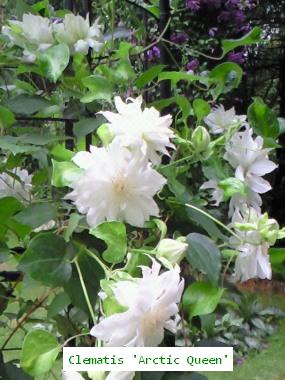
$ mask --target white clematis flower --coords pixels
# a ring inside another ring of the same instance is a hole
[[[132,153],[126,148],[120,146],[120,144],[114,142],[105,148],[101,148],[91,147],[91,153],[87,152],[80,152],[75,155],[73,160],[78,166],[84,170],[82,176],[75,182],[71,186],[74,190],[65,197],[72,200],[81,214],[87,214],[87,221],[90,227],[94,227],[105,220],[122,220],[134,226],[143,227],[145,221],[149,220],[150,216],[159,216],[159,209],[153,198],[156,193],[161,190],[166,181],[164,177],[154,170],[151,166],[138,151]]]
[[[54,24],[55,35],[58,42],[66,44],[69,46],[71,53],[75,52],[80,53],[87,54],[90,47],[96,51],[99,51],[103,43],[101,27],[97,19],[91,27],[88,14],[85,20],[81,15],[66,14],[62,23]]]
[[[271,189],[269,182],[260,177],[273,171],[277,166],[275,163],[269,160],[268,154],[271,149],[263,149],[263,138],[259,136],[254,139],[252,138],[253,132],[251,128],[248,128],[244,131],[235,133],[234,135],[226,146],[226,152],[224,157],[231,165],[235,169],[235,174],[236,178],[246,182],[246,183],[250,189],[259,194],[265,193]]]
[[[7,173],[0,173],[0,198],[11,196],[23,201],[23,200],[28,201],[31,199],[32,181],[32,175],[30,175],[26,169],[22,169],[18,167],[11,171],[16,177],[12,176]]]
[[[167,147],[174,148],[174,144],[170,143],[170,138],[174,137],[173,131],[169,128],[172,122],[172,116],[168,115],[161,117],[158,111],[154,107],[142,109],[142,97],[140,96],[137,98],[128,98],[125,104],[120,97],[114,97],[115,105],[118,113],[107,111],[101,112],[108,121],[110,130],[113,135],[115,140],[119,141],[124,146],[135,148],[140,148],[143,153],[149,160],[155,164],[160,164],[160,158],[157,152],[168,155]]]
[[[263,149],[263,138],[259,136],[254,139],[252,136],[253,132],[251,128],[248,128],[244,131],[235,133],[226,146],[226,152],[224,157],[235,170],[235,177],[240,180],[245,182],[247,186],[247,196],[245,200],[240,194],[236,194],[231,200],[232,204],[230,214],[233,212],[234,208],[241,208],[245,201],[249,207],[254,207],[258,212],[262,203],[261,199],[259,195],[265,193],[271,189],[271,186],[269,182],[262,178],[262,176],[273,171],[277,166],[275,163],[269,160],[268,155],[270,149]]]
[[[135,372],[127,371],[121,371],[119,372],[115,371],[111,371],[106,378],[106,380],[132,380],[134,378],[135,374]]]
[[[246,281],[253,278],[268,279],[270,280],[272,277],[272,272],[268,253],[269,243],[265,243],[261,245],[257,245],[246,244],[238,248],[240,252],[236,258],[235,267],[235,279],[239,281]]]
[[[106,379],[106,375],[105,371],[99,371],[93,372],[95,371],[89,371],[88,374],[88,378],[89,376],[90,380],[104,380]]]
[[[180,278],[180,269],[177,265],[174,269],[159,274],[161,267],[156,261],[153,261],[152,268],[142,266],[142,277],[133,281],[120,281],[115,284],[113,288],[113,292],[115,297],[120,304],[128,309],[126,312],[114,314],[104,319],[97,325],[92,328],[90,334],[99,339],[103,340],[106,346],[129,346],[133,347],[140,346],[144,346],[148,347],[157,346],[162,342],[164,335],[164,328],[175,334],[178,320],[179,320],[178,307],[184,287],[184,280]]]
[[[73,371],[62,371],[62,380],[84,380],[84,379],[80,374],[80,373]]]
[[[24,48],[24,55],[23,59],[27,62],[34,62],[36,58],[35,51],[44,51],[50,47],[55,44],[53,33],[52,25],[51,21],[47,18],[35,15],[28,13],[30,14],[24,14],[22,21],[13,20],[9,20],[9,25],[2,28],[2,33],[8,37],[14,45]]]
[[[243,125],[244,124],[246,120],[246,116],[245,115],[241,115],[241,116],[236,115],[234,107],[226,111],[223,105],[218,105],[220,106],[215,107],[209,115],[205,118],[204,119],[205,123],[208,125],[212,133],[213,134],[217,134],[222,133],[227,131],[231,126],[239,124]]]

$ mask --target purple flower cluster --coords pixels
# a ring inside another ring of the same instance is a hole
[[[240,65],[242,65],[245,61],[244,53],[242,52],[232,52],[228,54],[228,60],[236,63]]]
[[[173,42],[177,44],[182,44],[188,41],[189,37],[187,33],[185,32],[175,32],[171,34],[170,39]]]
[[[198,0],[186,0],[186,7],[190,10],[194,12],[197,12],[200,8],[200,1]]]
[[[230,22],[234,23],[240,27],[244,24],[246,19],[245,12],[246,9],[250,9],[255,6],[255,0],[244,0],[246,1],[238,0],[186,0],[186,7],[191,11],[195,12],[199,11],[203,7],[210,7],[218,9],[219,13],[217,19],[219,23]]]
[[[187,63],[186,67],[187,71],[193,70],[191,71],[193,71],[197,69],[199,65],[200,64],[198,58],[197,60],[196,58],[191,60]]]
[[[159,47],[155,46],[154,46],[146,52],[146,56],[148,61],[154,61],[159,58],[160,58],[160,51]]]

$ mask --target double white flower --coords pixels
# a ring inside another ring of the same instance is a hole
[[[107,111],[101,112],[109,122],[109,128],[114,137],[114,140],[119,142],[121,145],[133,148],[139,148],[144,156],[154,164],[160,164],[160,157],[157,152],[168,155],[167,147],[174,148],[174,144],[170,143],[170,138],[174,137],[174,133],[170,128],[172,121],[172,117],[168,115],[160,117],[159,113],[154,107],[142,109],[142,97],[140,96],[136,98],[128,98],[125,104],[120,97],[114,97],[115,105],[118,113]]]
[[[220,105],[212,109],[214,110],[204,119],[205,122],[211,130],[212,134],[216,134],[223,133],[228,131],[230,127],[238,125],[243,125],[246,120],[246,115],[236,115],[234,107],[226,111],[223,105]]]
[[[128,371],[124,372],[111,371],[108,375],[104,372],[88,372],[88,377],[89,375],[90,380],[132,380],[135,374],[135,372]],[[62,376],[62,380],[84,380],[84,378],[77,372],[71,372],[63,371]]]
[[[234,275],[236,280],[245,281],[255,278],[266,279],[272,279],[272,273],[271,266],[268,253],[269,243],[264,243],[260,245],[256,245],[246,244],[238,247],[239,254],[236,259],[235,266],[235,273]]]
[[[271,149],[263,149],[263,138],[259,136],[253,139],[253,132],[251,128],[247,127],[244,131],[236,132],[225,146],[225,150],[224,159],[228,161],[235,170],[235,177],[246,185],[246,194],[235,193],[231,198],[229,208],[229,216],[232,216],[236,210],[242,210],[244,206],[252,207],[259,213],[261,209],[262,201],[260,194],[265,193],[271,189],[271,184],[261,177],[271,172],[278,166],[275,163],[269,160],[268,155]],[[211,200],[217,207],[223,200],[223,190],[219,187],[219,183],[217,179],[212,179],[202,184],[201,189],[212,189]]]
[[[34,62],[36,59],[35,51],[44,51],[56,43],[53,35],[53,31],[52,24],[50,19],[35,15],[28,13],[30,14],[24,14],[22,21],[14,20],[9,20],[7,26],[3,26],[2,31],[4,35],[8,36],[12,43],[24,49],[23,56],[24,61],[29,62]]]
[[[62,21],[53,23],[50,19],[28,13],[23,15],[22,21],[14,20],[9,20],[7,25],[2,27],[2,33],[7,36],[13,44],[24,49],[23,54],[23,60],[31,63],[35,61],[38,53],[46,50],[57,43],[63,43],[69,46],[71,54],[75,52],[87,54],[89,49],[92,48],[97,51],[101,48],[103,44],[102,28],[97,19],[91,26],[88,14],[85,20],[81,15],[67,14]]]
[[[284,229],[280,229],[277,220],[269,218],[267,213],[263,214],[259,213],[253,208],[249,208],[243,207],[243,210],[235,210],[232,220],[231,226],[235,231],[239,239],[235,237],[230,238],[230,244],[240,252],[236,260],[235,273],[236,278],[245,281],[251,278],[271,279],[272,274],[268,251],[269,247],[275,244],[276,240],[284,238],[285,234]]]
[[[247,187],[247,194],[246,199],[239,194],[235,194],[231,200],[230,210],[230,214],[232,214],[236,208],[241,208],[246,201],[248,207],[252,207],[259,211],[262,203],[260,195],[270,190],[271,186],[269,182],[261,177],[271,172],[278,166],[275,163],[269,160],[268,155],[271,149],[263,149],[263,137],[257,136],[254,140],[253,136],[253,132],[251,128],[246,128],[244,131],[235,133],[225,148],[226,150],[224,157],[235,170],[235,177],[245,183]]]
[[[161,266],[155,261],[153,261],[152,268],[142,267],[142,278],[134,279],[133,281],[123,280],[116,283],[113,287],[113,292],[116,299],[121,305],[127,308],[125,312],[112,315],[104,319],[97,325],[93,327],[90,333],[97,338],[102,340],[106,346],[147,346],[145,347],[157,346],[162,342],[164,335],[164,328],[175,334],[178,320],[179,320],[178,307],[184,287],[184,280],[180,278],[180,269],[177,265],[174,269],[160,273]]]
[[[54,25],[55,36],[58,42],[66,44],[69,46],[71,53],[75,52],[80,53],[87,54],[90,47],[96,51],[99,51],[103,44],[103,38],[101,30],[102,28],[97,19],[92,25],[90,25],[89,16],[88,14],[85,20],[81,15],[67,14],[64,18],[62,23],[58,23]]]
[[[153,198],[156,193],[161,190],[166,182],[165,178],[155,171],[138,150],[132,151],[122,146],[115,141],[105,148],[101,148],[91,147],[91,152],[80,152],[75,155],[73,159],[74,163],[83,169],[81,177],[71,185],[74,190],[65,197],[72,200],[81,214],[86,214],[89,226],[93,227],[106,220],[122,220],[134,226],[143,227],[144,222],[148,220],[150,216],[159,216],[159,209]]]

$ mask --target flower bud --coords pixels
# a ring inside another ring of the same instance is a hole
[[[92,380],[105,380],[106,376],[105,372],[103,371],[98,371],[94,372],[89,371],[88,374],[89,378]]]
[[[196,127],[192,134],[191,142],[192,142],[195,152],[199,154],[200,153],[209,152],[209,145],[211,141],[211,139],[209,133],[206,128],[202,126],[197,126],[199,127]]]
[[[159,243],[156,248],[156,255],[159,260],[165,265],[170,264],[169,266],[174,265],[178,263],[183,259],[185,252],[188,248],[188,244],[185,242],[187,238],[181,237],[176,240],[172,239],[162,239]]]
[[[97,134],[101,140],[104,146],[106,146],[110,144],[114,137],[111,132],[108,124],[107,123],[103,123],[97,130]]]

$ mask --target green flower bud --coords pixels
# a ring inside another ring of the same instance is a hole
[[[180,262],[183,258],[188,247],[188,245],[186,242],[186,238],[182,237],[183,238],[178,238],[177,240],[171,239],[162,239],[159,243],[156,248],[156,256],[165,266],[169,268]]]
[[[110,144],[113,139],[114,136],[112,134],[109,128],[109,125],[105,123],[106,124],[102,124],[97,130],[97,134],[101,140],[104,146],[106,146]]]
[[[196,153],[200,153],[207,152],[209,149],[209,145],[211,141],[210,135],[205,127],[201,126],[198,126],[193,132],[192,134],[191,141],[193,145],[194,149]]]
[[[92,380],[105,380],[106,376],[106,373],[103,371],[99,371],[93,372],[89,371],[88,374],[89,378]]]

